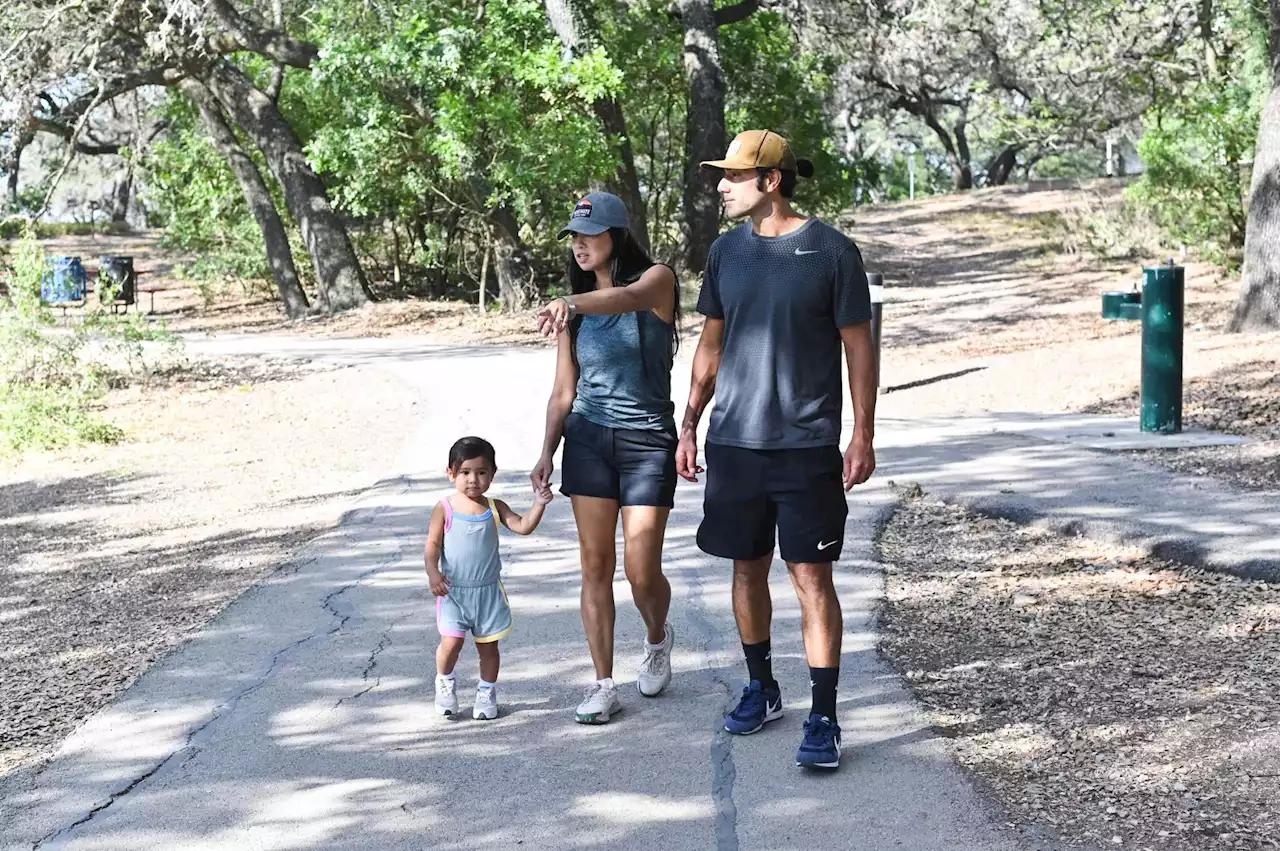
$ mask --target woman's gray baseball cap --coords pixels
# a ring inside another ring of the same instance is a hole
[[[605,192],[595,192],[587,195],[578,202],[573,211],[569,222],[560,232],[557,238],[562,239],[570,233],[580,233],[586,235],[598,235],[612,228],[629,228],[629,215],[623,202],[618,196]]]

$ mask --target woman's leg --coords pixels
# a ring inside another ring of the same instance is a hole
[[[500,665],[499,641],[485,642],[476,641],[475,645],[479,658],[480,678],[489,683],[496,683],[499,675]]]
[[[665,627],[671,599],[670,583],[662,573],[662,553],[669,508],[652,506],[624,506],[621,511],[624,537],[624,569],[631,587],[633,599],[647,627],[647,638],[650,644],[660,644],[665,639]]]
[[[613,580],[616,568],[616,533],[619,508],[616,500],[575,495],[571,497],[579,540],[582,575],[581,612],[584,628],[598,679],[612,678],[615,614]]]
[[[436,660],[438,674],[446,676],[453,674],[457,662],[465,640],[460,637],[442,635],[437,649]]]

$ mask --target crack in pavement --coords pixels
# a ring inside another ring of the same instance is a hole
[[[32,851],[37,851],[46,843],[56,839],[87,823],[156,774],[181,753],[188,752],[187,757],[183,761],[183,767],[202,751],[202,746],[196,746],[192,744],[199,735],[226,714],[232,713],[240,701],[266,683],[284,655],[317,637],[313,634],[292,643],[274,654],[265,672],[254,682],[213,709],[207,719],[190,730],[181,745],[134,779],[124,788],[110,794],[106,800],[92,808],[83,816],[70,824],[51,832],[32,844]]]
[[[712,769],[712,798],[716,813],[714,827],[717,851],[739,851],[739,841],[737,833],[737,811],[733,796],[736,773],[730,736],[720,721],[711,741],[709,752]],[[724,649],[723,643],[705,608],[705,593],[701,572],[695,568],[688,571],[687,593],[688,617],[702,635],[704,655],[710,660],[713,655],[719,655]],[[734,689],[732,684],[712,667],[703,667],[702,674],[723,691],[726,699],[732,696]]]
[[[381,635],[379,641],[372,650],[362,673],[362,681],[368,683],[370,675],[377,667],[379,655],[389,646],[393,643],[390,637],[390,633],[399,622],[387,628]],[[363,688],[351,695],[339,698],[334,705],[335,710],[346,702],[356,700],[379,686],[381,681],[381,674],[373,682],[368,684]]]
[[[37,851],[50,842],[63,837],[92,820],[154,776],[181,754],[186,754],[179,768],[184,768],[201,753],[207,743],[194,744],[197,738],[222,718],[233,713],[241,701],[267,683],[285,656],[317,638],[332,636],[343,628],[354,615],[340,611],[334,604],[337,599],[362,583],[374,573],[396,564],[404,557],[405,549],[401,544],[392,554],[381,560],[353,580],[323,597],[319,607],[330,612],[338,621],[332,628],[322,633],[313,633],[291,643],[275,652],[265,670],[256,680],[214,708],[206,719],[188,732],[182,744],[129,782],[125,787],[109,794],[107,798],[71,823],[50,832],[33,843],[31,851]],[[384,506],[369,513],[367,519],[353,521],[350,517],[338,533],[351,544],[357,544],[356,538],[347,532],[347,525],[371,526],[391,508]],[[397,495],[406,493],[410,486],[408,477],[398,477],[402,485]],[[310,563],[318,563],[321,557],[317,556]]]

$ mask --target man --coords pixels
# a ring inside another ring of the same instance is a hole
[[[731,733],[749,735],[782,716],[782,697],[771,670],[770,635],[772,608],[768,579],[776,538],[801,605],[804,643],[810,671],[812,705],[796,764],[829,770],[838,767],[841,749],[836,703],[843,617],[832,579],[832,564],[841,554],[847,509],[845,492],[868,479],[875,467],[873,444],[876,384],[869,290],[860,252],[854,242],[819,220],[799,216],[790,204],[798,177],[812,177],[813,163],[795,158],[786,139],[766,129],[737,135],[723,160],[701,163],[724,172],[718,187],[728,216],[747,221],[718,238],[711,248],[697,309],[707,318],[694,358],[692,384],[677,451],[677,471],[684,479],[698,481],[696,430],[705,407],[717,397],[706,440],[707,485],[698,545],[707,554],[734,560],[733,605],[751,681],[724,726]],[[842,397],[840,351],[848,362],[855,423],[852,438],[842,458],[840,448]]]

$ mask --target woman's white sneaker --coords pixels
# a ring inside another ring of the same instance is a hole
[[[611,679],[595,682],[586,692],[582,701],[575,712],[575,719],[578,723],[596,725],[608,723],[612,715],[620,711],[622,707],[617,695],[617,688]]]
[[[658,647],[651,646],[646,641],[644,658],[639,669],[638,686],[640,693],[647,697],[654,697],[660,694],[669,684],[672,678],[671,655],[674,643],[674,631],[670,624],[666,624],[664,643]]]
[[[458,702],[455,689],[456,683],[455,678],[437,675],[435,685],[435,707],[438,714],[447,717],[453,717],[457,715],[458,709]]]

